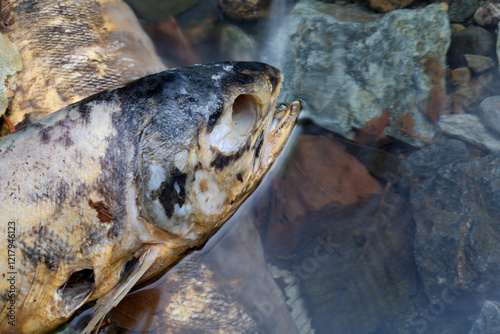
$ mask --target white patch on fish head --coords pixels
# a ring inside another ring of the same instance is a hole
[[[220,189],[220,186],[213,174],[205,170],[196,171],[194,180],[191,189],[193,193],[194,202],[198,209],[206,218],[216,216],[223,210],[223,206],[227,199],[226,193]]]
[[[281,74],[274,70],[267,73],[259,73],[252,83],[245,86],[232,89],[222,112],[212,129],[206,129],[199,137],[199,146],[198,150],[199,164],[193,184],[189,189],[195,199],[194,203],[198,204],[199,215],[194,212],[195,217],[201,216],[218,224],[224,222],[239,206],[243,201],[257,186],[263,173],[253,168],[260,165],[262,154],[262,145],[266,141],[271,127],[277,95],[281,84]],[[253,74],[249,69],[243,73]],[[259,176],[255,177],[257,171]]]

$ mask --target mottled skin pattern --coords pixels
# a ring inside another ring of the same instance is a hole
[[[5,34],[18,48],[22,57],[23,69],[10,83],[10,94],[13,98],[8,116],[14,124],[30,122],[105,89],[109,89],[146,75],[155,73],[166,69],[157,55],[149,38],[142,30],[132,11],[120,0],[14,0],[12,7],[13,24],[8,27]]]
[[[288,137],[298,112],[296,106],[273,118],[275,101],[281,84],[281,73],[276,69],[262,63],[222,63],[167,71],[140,79],[123,87],[95,95],[52,114],[5,137],[0,140],[0,230],[0,269],[6,278],[12,270],[8,265],[8,227],[15,224],[15,297],[10,299],[8,279],[0,279],[0,332],[43,333],[66,321],[76,309],[85,302],[103,297],[115,286],[127,280],[130,272],[143,256],[154,249],[155,260],[143,277],[145,279],[171,265],[188,249],[202,244],[237,208],[255,188]],[[9,326],[8,309],[12,301],[16,308],[15,327]]]

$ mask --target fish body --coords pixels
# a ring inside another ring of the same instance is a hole
[[[0,270],[4,279],[0,279],[0,333],[44,333],[63,323],[84,303],[98,299],[96,320],[107,313],[137,281],[147,279],[171,265],[190,249],[203,244],[234,212],[253,191],[284,145],[298,113],[298,104],[292,104],[287,110],[275,114],[274,108],[281,83],[281,73],[273,67],[260,63],[225,62],[166,71],[139,79],[122,87],[100,93],[68,106],[7,136],[0,139],[0,230]]]
[[[12,8],[11,13],[13,23],[6,28],[5,35],[19,50],[22,58],[23,69],[17,76],[11,79],[8,94],[12,99],[8,116],[14,125],[24,125],[98,92],[124,84],[138,78],[165,70],[165,66],[155,52],[152,42],[142,29],[137,19],[129,7],[120,0],[87,0],[83,1],[65,0],[16,0],[11,3]]]

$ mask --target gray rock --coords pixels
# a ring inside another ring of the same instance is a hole
[[[419,147],[424,144],[419,138],[429,140],[435,135],[435,126],[424,113],[434,105],[439,105],[444,83],[443,78],[445,57],[450,41],[450,28],[446,13],[440,5],[431,5],[422,9],[393,11],[383,16],[368,13],[360,6],[345,6],[305,0],[297,3],[278,37],[287,41],[282,57],[274,63],[284,70],[285,82],[280,98],[281,102],[298,99],[303,102],[304,115],[321,125],[348,138],[356,137],[356,129],[363,128],[366,122],[382,114],[386,110],[390,112],[391,124],[384,131],[389,135]]]
[[[450,22],[455,22],[459,23],[466,22],[470,17],[474,15],[480,3],[476,0],[444,0],[449,4],[449,8],[448,13]]]
[[[498,228],[498,218],[500,214],[500,154],[494,153],[482,158],[472,158],[467,162],[461,162],[444,165],[432,176],[412,187],[410,197],[416,229],[414,248],[415,259],[426,293],[430,300],[439,299],[448,289],[465,290],[473,294],[486,294],[488,289],[497,278],[496,274],[500,268],[500,232]],[[435,152],[425,160],[433,160]],[[445,150],[440,154],[446,154]]]
[[[470,114],[458,114],[454,115],[444,115],[440,117],[438,125],[442,132],[451,136],[456,137],[481,148],[493,151],[500,151],[500,137],[496,134],[488,130],[481,122],[478,116]]]
[[[485,126],[491,130],[495,131],[496,133],[500,133],[500,96],[493,96],[489,97],[482,101],[479,107],[478,115],[481,121]]]
[[[239,27],[231,24],[227,24],[221,29],[220,36],[220,48],[228,58],[228,59],[240,61],[247,61],[254,60],[256,57],[258,49],[257,43],[254,38]]]
[[[467,161],[469,159],[469,155],[465,145],[463,142],[456,140],[441,140],[416,152],[404,160],[401,165],[403,172],[403,176],[420,179],[428,178],[436,174],[437,170],[443,166],[448,164]]]
[[[472,328],[468,334],[496,334],[500,333],[500,310],[497,302],[489,301],[485,301],[480,314],[478,318],[474,323]]]

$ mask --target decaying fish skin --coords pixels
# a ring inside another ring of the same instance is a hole
[[[65,0],[14,0],[12,4],[12,12],[13,24],[7,27],[5,34],[17,47],[22,55],[23,69],[10,83],[9,95],[13,96],[9,117],[14,125],[28,123],[56,111],[61,108],[105,89],[113,88],[144,76],[166,70],[165,66],[155,52],[152,42],[142,29],[131,9],[121,0],[87,0],[83,1]]]
[[[63,109],[0,139],[0,224],[3,237],[0,242],[0,266],[3,276],[14,280],[0,279],[0,301],[3,305],[0,321],[0,332],[43,333],[66,321],[86,301],[99,299],[97,319],[110,310],[139,279],[146,279],[172,264],[188,249],[200,245],[229,218],[249,194],[254,190],[288,137],[298,113],[297,104],[289,108],[289,112],[275,114],[274,107],[281,84],[281,73],[273,67],[260,63],[228,62],[167,71],[143,78],[117,89],[97,94]],[[15,309],[15,327],[9,326],[9,308],[13,304]],[[9,241],[15,246],[14,253],[8,253]],[[13,256],[16,262],[11,268],[8,263]]]

